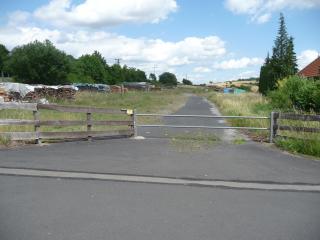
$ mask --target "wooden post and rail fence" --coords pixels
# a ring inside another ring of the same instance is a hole
[[[296,132],[313,133],[320,133],[320,115],[307,115],[291,113],[285,113],[273,112],[271,113],[270,122],[270,142],[273,142],[273,139],[277,136],[284,137],[286,137],[279,134],[279,131],[292,131]],[[307,127],[299,126],[281,125],[280,120],[300,121],[305,122],[314,122],[318,123],[318,127]]]
[[[96,137],[102,138],[103,137],[117,137],[121,136],[125,137],[132,136],[134,132],[133,125],[133,112],[126,109],[113,109],[89,107],[67,106],[48,104],[24,103],[15,103],[12,102],[8,103],[0,103],[0,110],[7,109],[33,111],[33,120],[19,119],[2,119],[0,114],[0,126],[34,126],[34,131],[30,132],[0,132],[0,136],[6,136],[12,140],[36,140],[37,143],[41,143],[41,139],[81,139],[85,138],[89,140]],[[49,110],[61,112],[78,113],[86,114],[86,120],[42,120],[41,117],[40,110]],[[63,131],[65,132],[57,131],[41,131],[41,126],[57,126],[61,127],[74,126],[86,126],[86,131]],[[96,113],[114,115],[129,115],[129,120],[93,120],[92,115]],[[128,129],[124,130],[92,131],[92,126],[128,126]]]
[[[228,129],[269,131],[269,139],[270,143],[274,142],[275,137],[280,136],[279,131],[289,131],[313,133],[320,133],[320,115],[306,115],[287,113],[271,112],[270,117],[248,116],[223,116],[201,115],[170,115],[138,113],[134,110],[126,109],[113,109],[89,107],[70,106],[66,106],[51,104],[23,103],[16,103],[12,102],[8,103],[0,103],[0,110],[7,109],[14,109],[33,111],[33,120],[17,119],[2,119],[0,114],[0,126],[34,126],[34,131],[30,132],[0,132],[0,136],[7,136],[12,140],[35,140],[40,144],[42,139],[87,139],[109,137],[129,137],[138,135],[137,127],[153,127],[176,128],[191,128],[214,129]],[[196,126],[174,125],[142,125],[138,123],[138,116],[151,117],[149,116],[178,118],[182,117],[186,118],[231,119],[253,119],[268,120],[270,123],[269,127],[260,127],[244,126],[240,127],[226,126]],[[42,120],[41,115],[39,110],[48,110],[73,113],[81,113],[86,114],[86,120]],[[41,131],[41,126],[57,126],[61,127],[72,126],[86,126],[86,131],[69,131],[67,132]],[[92,115],[96,113],[101,114],[128,115],[129,120],[93,120]],[[279,120],[286,120],[310,122],[310,121],[318,123],[319,127],[308,127],[281,125]],[[126,130],[93,131],[93,126],[128,126]]]

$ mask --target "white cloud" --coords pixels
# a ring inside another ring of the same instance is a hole
[[[236,14],[246,14],[250,15],[252,21],[259,23],[265,23],[270,19],[273,12],[285,9],[307,9],[311,8],[320,7],[320,0],[249,0],[245,1],[241,0],[225,0],[225,4],[226,8]]]
[[[253,14],[256,12],[263,2],[263,0],[250,0],[246,1],[240,0],[226,0],[225,3],[226,7],[231,11],[237,14],[245,14],[250,13],[248,14]]]
[[[298,58],[298,68],[301,70],[309,64],[319,56],[319,52],[315,50],[306,50],[302,52],[301,53],[297,58]]]
[[[219,63],[215,63],[213,67],[216,69],[221,69],[225,70],[234,69],[238,69],[245,68],[250,66],[259,65],[260,65],[265,61],[261,58],[250,58],[244,57],[240,59],[234,59],[223,61]]]
[[[48,4],[39,8],[34,11],[34,16],[39,19],[47,21],[55,25],[62,26],[85,26],[89,27],[110,26],[125,23],[156,23],[167,18],[170,13],[176,11],[178,7],[176,0],[128,0],[85,0],[84,2],[77,5],[73,4],[71,0],[51,0]]]
[[[200,67],[195,67],[193,70],[193,72],[200,73],[207,73],[211,72],[211,69],[207,68],[208,67],[198,66]]]
[[[257,18],[257,23],[261,24],[269,21],[271,17],[271,14],[269,13],[267,13],[262,15],[258,17]]]
[[[65,32],[61,30],[57,30],[44,29],[36,27],[5,27],[0,29],[0,38],[5,45],[10,49],[18,45],[21,45],[36,40],[42,41],[48,39],[54,43],[58,48],[63,50],[67,53],[78,57],[87,53],[92,53],[95,49],[100,52],[107,58],[113,58],[118,57],[122,58],[124,62],[135,63],[165,63],[165,65],[173,67],[187,65],[191,64],[196,61],[211,61],[216,58],[225,55],[226,51],[224,42],[218,36],[210,36],[203,38],[193,37],[189,37],[177,42],[164,41],[160,39],[133,38],[101,31],[85,31]]]

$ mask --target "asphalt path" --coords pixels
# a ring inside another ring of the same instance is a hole
[[[242,144],[234,144],[230,139],[239,137],[237,132],[231,133],[232,137],[223,139],[224,131],[214,132],[223,140],[209,148],[193,151],[179,151],[160,129],[142,129],[138,131],[147,135],[145,140],[124,139],[61,143],[44,146],[28,146],[17,149],[0,149],[0,231],[0,239],[31,239],[35,240],[50,239],[162,239],[293,239],[320,239],[320,193],[307,190],[310,185],[318,189],[320,182],[320,162],[306,157],[295,156],[283,152],[271,146],[248,141]],[[198,114],[202,115],[217,114],[213,106],[201,98],[191,96],[186,105],[176,114]],[[200,125],[225,123],[205,120],[201,122],[188,119],[179,119],[180,123],[170,119],[166,119],[170,124],[185,124]],[[241,188],[222,188],[218,185],[221,181],[238,186],[265,185],[257,189]],[[296,187],[305,186],[304,191],[294,191],[285,188],[286,183]],[[275,191],[269,188],[273,184],[281,188]],[[172,134],[180,134],[182,129],[178,131],[173,130]]]
[[[142,136],[148,138],[170,138],[178,136],[179,137],[185,135],[189,136],[202,134],[209,135],[207,134],[215,135],[223,141],[231,142],[233,140],[239,138],[245,138],[245,136],[233,130],[214,129],[192,128],[186,128],[150,127],[139,127],[138,130],[138,136]],[[174,115],[199,115],[214,116],[221,115],[216,107],[205,99],[197,96],[191,95],[185,105],[176,112],[175,111]],[[163,117],[161,122],[165,125],[192,126],[226,127],[224,119],[209,118],[193,117]]]

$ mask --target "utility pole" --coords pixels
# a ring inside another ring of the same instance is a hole
[[[157,68],[159,67],[155,64],[154,63],[153,69],[154,71],[153,72],[156,77],[156,68]]]
[[[121,58],[116,58],[114,59],[116,64],[119,65],[120,65]]]

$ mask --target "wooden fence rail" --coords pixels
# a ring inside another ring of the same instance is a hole
[[[134,116],[132,110],[122,109],[112,109],[88,107],[66,106],[51,104],[20,103],[0,103],[0,110],[8,109],[33,111],[33,120],[21,119],[2,119],[0,114],[0,126],[34,126],[34,132],[0,132],[0,136],[6,136],[13,140],[36,140],[37,143],[40,143],[42,139],[80,139],[85,138],[89,140],[96,137],[120,137],[118,136],[128,137],[133,135]],[[42,120],[38,111],[42,109],[62,112],[77,113],[86,113],[86,120]],[[40,131],[42,126],[59,126],[63,127],[68,126],[86,126],[87,130],[83,131],[55,132],[44,132]],[[131,120],[92,120],[92,116],[94,113],[120,115],[128,115]],[[93,126],[128,126],[128,129],[124,130],[96,131],[91,130]]]
[[[286,131],[304,132],[309,133],[320,133],[320,115],[307,115],[291,113],[283,113],[273,112],[271,115],[273,116],[271,121],[273,126],[273,137],[277,136],[279,130]],[[297,126],[281,125],[278,120],[291,120],[295,121],[312,122],[319,122],[319,128],[309,127]]]

